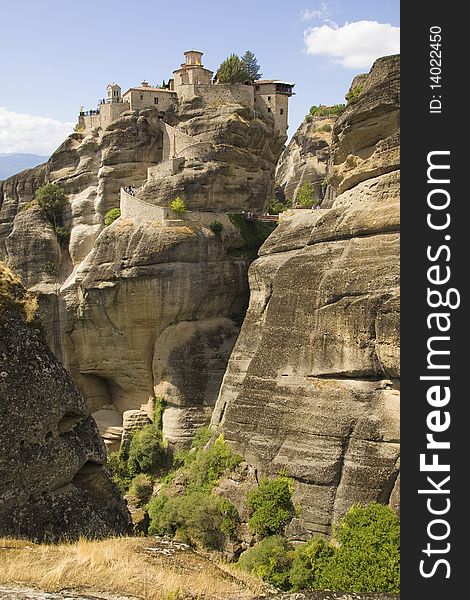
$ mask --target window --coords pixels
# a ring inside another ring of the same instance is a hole
[[[280,110],[280,114],[283,115],[284,114],[284,110],[282,107]]]
[[[268,96],[268,101],[271,101],[271,96]]]
[[[260,90],[260,86],[258,85],[256,85],[255,88],[256,91],[259,91]]]
[[[158,104],[158,99],[156,96],[154,99],[154,104]]]
[[[143,100],[143,94],[140,94],[140,100]]]
[[[271,112],[271,108],[268,107],[267,112],[270,113]]]

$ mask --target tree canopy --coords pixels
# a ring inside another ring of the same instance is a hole
[[[217,72],[217,81],[220,83],[227,83],[231,84],[238,83],[242,83],[250,79],[250,77],[245,63],[236,54],[232,54],[221,63]]]
[[[263,74],[260,71],[260,66],[255,55],[252,51],[248,50],[241,56],[241,60],[245,66],[249,77],[252,81],[259,80]]]

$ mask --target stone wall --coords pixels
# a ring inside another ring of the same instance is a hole
[[[185,133],[178,128],[170,125],[167,123],[162,123],[164,128],[163,151],[163,160],[167,160],[175,155],[181,153],[186,148],[196,143],[193,137]]]
[[[121,102],[117,103],[113,103],[101,104],[99,108],[99,114],[93,115],[85,115],[79,117],[79,124],[83,129],[88,130],[92,129],[94,127],[106,128],[109,124],[115,120],[124,112],[130,109],[130,104],[127,102]]]
[[[123,99],[128,102],[132,110],[140,110],[152,106],[163,112],[167,111],[170,106],[176,101],[177,97],[175,93],[166,90],[137,88],[135,89],[132,88],[123,95]]]
[[[137,223],[143,223],[155,221],[162,222],[167,219],[172,218],[173,214],[171,210],[167,208],[159,206],[155,206],[140,200],[134,196],[129,194],[122,189],[121,188],[120,199],[121,219],[132,219]]]
[[[181,86],[178,91],[179,99],[183,101],[191,99],[195,96],[199,96],[203,97],[205,106],[218,106],[224,104],[239,104],[253,108],[254,106],[254,89],[252,85],[232,84],[211,84],[201,85],[189,85]]]

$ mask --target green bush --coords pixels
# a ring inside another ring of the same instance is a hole
[[[310,108],[309,115],[312,117],[337,117],[343,112],[345,108],[345,104],[336,104],[331,106],[319,105],[314,105]]]
[[[294,553],[292,547],[285,538],[279,535],[275,535],[264,539],[253,547],[245,551],[241,556],[237,564],[241,568],[261,578],[281,590],[286,591],[290,589],[290,581],[289,577]]]
[[[295,509],[292,499],[294,489],[291,479],[283,475],[280,475],[274,479],[264,478],[259,482],[259,486],[248,493],[247,501],[250,514],[249,523],[250,529],[259,536],[264,537],[282,533],[287,525],[295,515]]]
[[[332,127],[330,124],[326,124],[321,126],[318,128],[318,131],[323,132],[330,132],[332,131]]]
[[[46,274],[53,276],[57,276],[58,274],[58,265],[55,263],[51,261],[47,261],[44,265],[43,270]]]
[[[216,550],[222,549],[226,539],[231,537],[236,529],[239,519],[237,510],[229,500],[209,494],[202,490],[194,490],[182,495],[168,497],[162,494],[150,501],[148,508],[151,524],[149,530],[150,534],[175,536],[180,540],[190,544]]]
[[[358,99],[363,90],[363,86],[364,85],[360,84],[350,90],[346,96],[346,101],[347,99],[348,104],[352,104],[358,101]]]
[[[162,465],[165,453],[161,432],[156,429],[153,424],[151,424],[136,432],[132,437],[129,448],[128,465],[129,473],[134,476],[142,473],[155,474]]]
[[[288,208],[283,203],[275,199],[273,199],[269,206],[268,212],[271,214],[278,214],[286,210]]]
[[[116,452],[109,453],[107,457],[107,466],[111,473],[114,482],[123,495],[127,492],[132,481],[132,477],[129,471],[127,460],[127,453],[121,449]]]
[[[104,222],[105,226],[109,226],[110,225],[117,219],[121,216],[121,212],[120,208],[116,207],[115,207],[106,212],[105,216],[104,217]]]
[[[305,180],[300,187],[296,197],[296,201],[301,207],[307,208],[312,207],[316,203],[314,196],[314,190],[313,186],[311,182],[307,180]]]
[[[223,224],[218,220],[213,220],[210,224],[209,226],[211,230],[215,235],[219,235],[222,232],[223,228]]]
[[[153,491],[153,481],[151,477],[147,474],[141,473],[132,479],[132,481],[129,487],[129,494],[138,506],[143,506],[149,501]]]
[[[400,587],[399,555],[400,551],[400,529],[398,516],[389,507],[375,503],[365,506],[357,505],[352,507],[339,523],[334,528],[332,542],[316,537],[292,551],[284,537],[278,535],[265,538],[258,544],[241,555],[238,565],[282,589],[298,591],[303,589],[332,590],[347,592],[376,592],[399,593]]]
[[[211,439],[213,435],[212,430],[208,427],[204,426],[197,429],[194,437],[192,443],[191,447],[198,450],[203,449]]]
[[[294,552],[292,565],[289,576],[292,589],[295,591],[306,589],[319,589],[318,584],[328,561],[334,553],[333,549],[325,539],[319,537],[315,537],[308,542],[297,547]]]
[[[400,527],[399,518],[390,507],[375,503],[366,506],[354,505],[333,530],[333,540],[336,546],[333,556],[326,564],[320,581],[324,588],[352,592],[385,592],[398,593],[400,586]]]
[[[69,229],[65,227],[61,226],[57,226],[55,229],[55,232],[57,240],[60,246],[64,248],[67,247],[69,242],[71,233]]]
[[[117,452],[109,454],[107,464],[111,472],[114,481],[122,493],[126,493],[135,477],[140,474],[155,475],[166,462],[166,450],[163,442],[162,427],[162,419],[165,403],[163,398],[157,397],[154,402],[153,422],[142,429],[133,434],[128,449],[123,447]]]
[[[225,442],[222,433],[207,450],[202,449],[197,452],[192,452],[188,453],[183,467],[182,468],[188,483],[188,489],[198,490],[202,489],[209,492],[217,482],[224,471],[234,469],[241,461],[241,457],[233,453],[231,449]]]
[[[186,205],[184,201],[181,197],[177,197],[171,202],[170,206],[171,210],[177,214],[179,216],[181,216],[188,211]]]
[[[226,540],[233,536],[239,520],[237,510],[229,500],[211,494],[212,490],[222,474],[227,470],[232,469],[240,462],[241,458],[233,453],[221,434],[209,448],[204,449],[212,436],[209,428],[202,428],[197,434],[190,451],[178,453],[174,461],[181,466],[167,480],[160,495],[150,501],[148,509],[151,522],[149,532],[154,534],[175,536],[179,539],[195,545],[213,549],[221,549]],[[168,486],[177,474],[180,481],[184,481],[184,492],[177,495],[168,495]]]

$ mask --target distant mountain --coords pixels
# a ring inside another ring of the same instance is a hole
[[[18,153],[0,153],[0,180],[3,180],[25,169],[33,167],[46,162],[49,157],[34,154]]]

